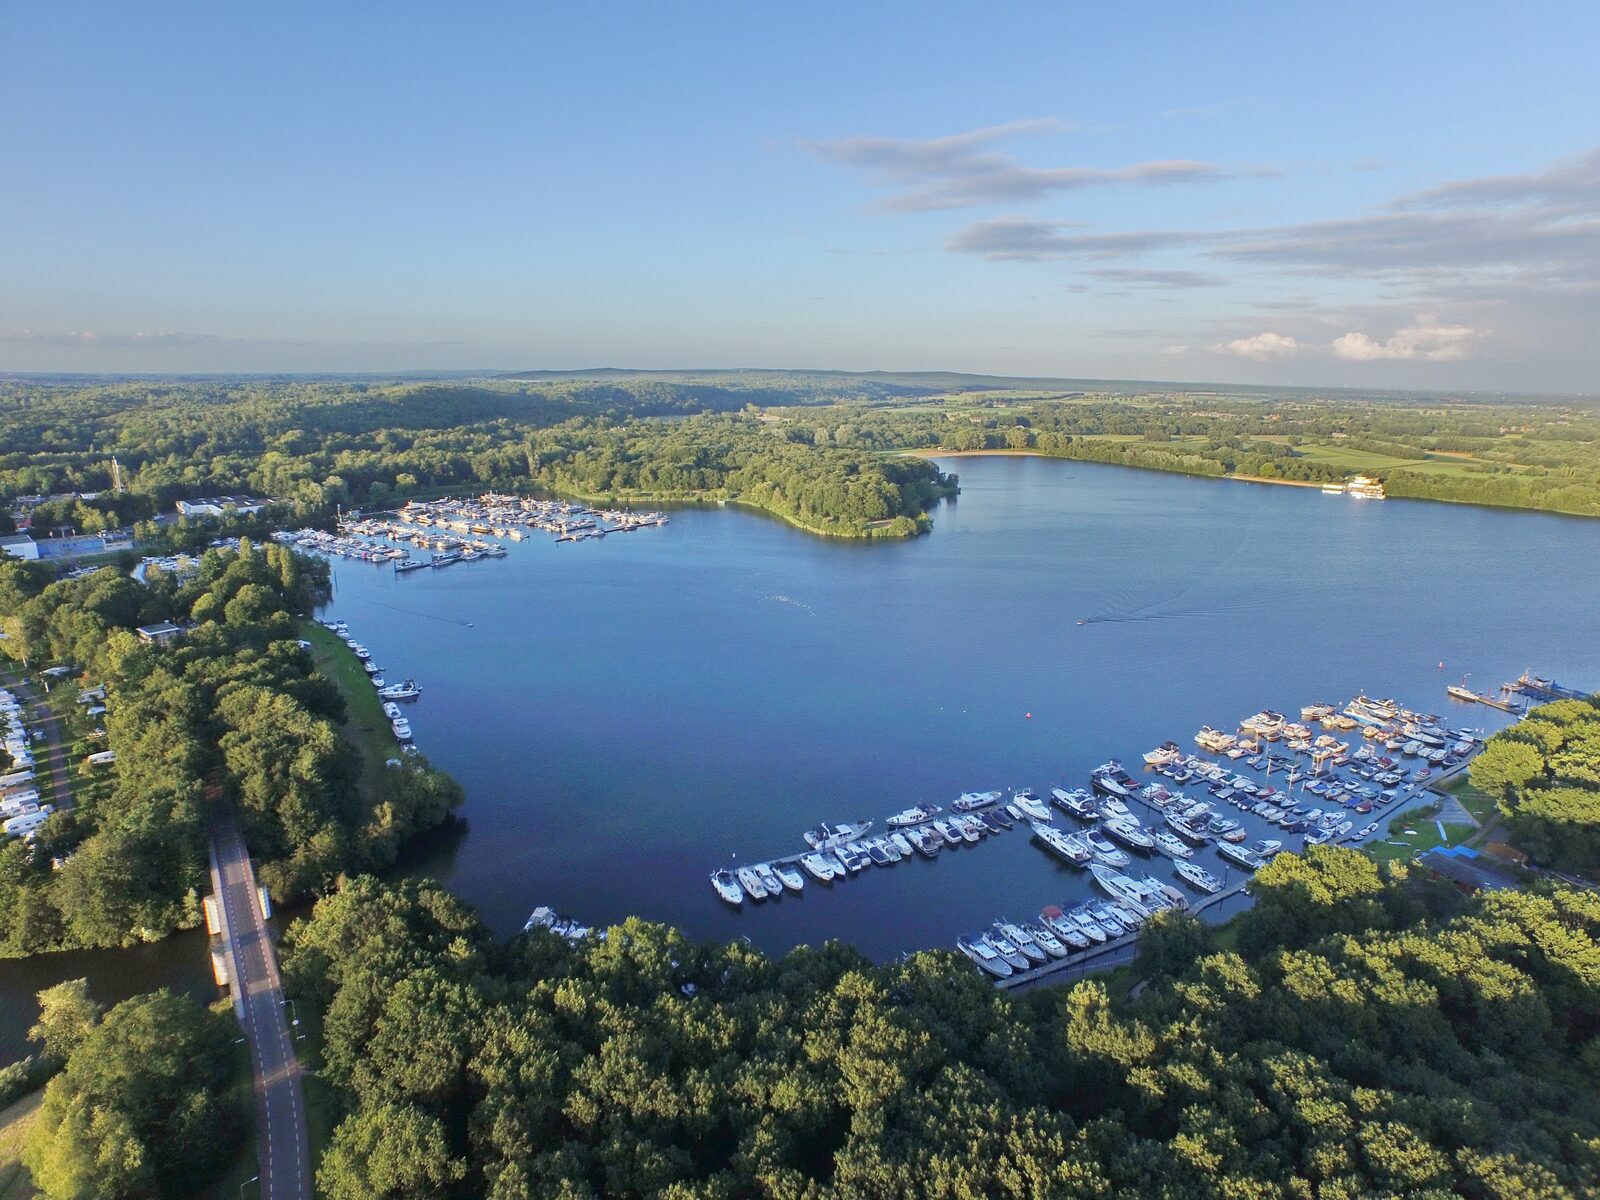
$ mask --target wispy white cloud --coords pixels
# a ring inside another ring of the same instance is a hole
[[[1139,231],[1124,233],[1079,233],[1083,226],[1037,220],[1014,215],[977,221],[958,231],[947,240],[946,247],[954,252],[977,254],[994,261],[1042,261],[1052,259],[1122,259],[1136,257],[1171,246],[1185,246],[1193,240],[1193,235],[1182,231]]]
[[[1168,270],[1121,268],[1100,268],[1086,271],[1085,274],[1104,281],[1141,287],[1177,289],[1219,287],[1229,282],[1219,275],[1188,270]]]
[[[995,148],[998,143],[1020,135],[1059,132],[1067,127],[1052,119],[1038,119],[991,126],[933,139],[911,139],[870,136],[802,140],[800,145],[827,161],[863,172],[870,183],[891,191],[876,207],[901,212],[962,208],[1022,202],[1076,189],[1122,185],[1147,187],[1233,178],[1242,172],[1201,161],[1181,159],[1144,161],[1116,167],[1068,166],[1028,167]],[[1252,168],[1249,173],[1264,173],[1262,168]]]

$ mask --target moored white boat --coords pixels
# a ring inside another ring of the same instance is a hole
[[[999,790],[991,791],[963,793],[952,805],[952,809],[957,812],[970,812],[994,804],[999,801],[1002,795]]]
[[[1228,842],[1219,842],[1217,846],[1218,853],[1235,864],[1251,871],[1258,869],[1262,864],[1261,858],[1248,848]]]
[[[1102,827],[1107,835],[1126,846],[1143,851],[1150,851],[1154,844],[1151,835],[1136,821],[1129,818],[1116,818],[1104,822]]]
[[[1192,857],[1193,851],[1184,841],[1166,830],[1157,830],[1152,835],[1155,849],[1161,853],[1173,858],[1182,860]]]
[[[741,867],[736,870],[735,875],[745,894],[755,901],[764,900],[767,895],[767,890],[759,875],[751,867]]]
[[[1091,860],[1092,853],[1087,844],[1080,835],[1068,834],[1048,824],[1041,822],[1034,822],[1030,827],[1034,835],[1052,854],[1073,866],[1084,866]]]
[[[1196,889],[1212,895],[1222,889],[1222,880],[1200,865],[1190,862],[1180,862],[1175,865],[1177,875]]]
[[[1014,969],[995,949],[983,935],[977,935],[958,939],[955,945],[985,972],[999,978],[1008,977],[1014,973]]]
[[[710,878],[717,893],[723,900],[732,905],[740,905],[744,898],[743,889],[730,870],[722,869],[712,873]]]

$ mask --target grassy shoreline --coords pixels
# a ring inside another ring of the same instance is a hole
[[[359,785],[363,803],[369,812],[382,799],[378,794],[387,761],[396,756],[397,750],[388,718],[383,713],[383,704],[359,660],[338,636],[315,621],[302,622],[301,637],[311,643],[313,660],[317,670],[334,682],[346,699],[347,715],[340,732],[361,756],[363,766]]]
[[[981,457],[1024,457],[1049,459],[1066,462],[1088,462],[1102,465],[1221,481],[1234,481],[1304,488],[1320,488],[1322,484],[1311,481],[1276,479],[1253,475],[1231,474],[1212,475],[1194,471],[1172,470],[1133,463],[1107,463],[1100,460],[1048,453],[1035,449],[992,449],[960,451],[921,447],[888,451],[884,453],[927,459]],[[1449,497],[1409,496],[1391,493],[1389,498],[1429,503],[1449,504],[1506,511],[1524,512],[1554,516],[1596,519],[1594,515],[1560,508],[1498,503],[1484,499],[1458,499]]]

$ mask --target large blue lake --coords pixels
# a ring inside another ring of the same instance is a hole
[[[1447,682],[1491,688],[1527,668],[1600,684],[1600,522],[1422,503],[1360,501],[1307,489],[1223,482],[1040,459],[967,458],[943,464],[961,473],[962,495],[936,510],[933,535],[895,544],[826,541],[736,510],[676,512],[669,527],[573,545],[538,539],[513,546],[508,558],[407,575],[340,561],[329,615],[345,619],[391,675],[415,675],[426,691],[410,712],[421,747],[467,787],[467,836],[427,858],[426,867],[508,933],[539,903],[599,924],[637,913],[707,937],[747,936],[767,950],[840,937],[879,957],[939,944],[1004,914],[1032,916],[1045,904],[1088,893],[1088,876],[1058,865],[1020,832],[735,912],[718,901],[706,880],[713,867],[803,850],[800,832],[822,820],[878,819],[921,800],[947,805],[963,790],[1086,783],[1089,770],[1113,755],[1130,763],[1168,737],[1187,745],[1202,723],[1230,728],[1247,713],[1370,692],[1442,713]],[[1505,719],[1488,708],[1455,705],[1456,724],[1493,725]]]
[[[769,951],[839,937],[882,959],[909,948],[944,945],[1003,914],[1021,917],[1088,892],[1088,877],[1054,864],[1022,831],[737,911],[718,902],[706,879],[712,868],[801,850],[801,831],[821,821],[884,816],[921,800],[945,805],[963,790],[1087,783],[1089,769],[1112,756],[1137,767],[1140,753],[1170,737],[1187,746],[1202,723],[1231,728],[1246,713],[1369,692],[1449,715],[1457,726],[1496,727],[1501,714],[1447,700],[1443,688],[1464,676],[1485,691],[1527,668],[1600,687],[1600,521],[1415,502],[1364,502],[1305,489],[1225,482],[1031,458],[968,458],[942,464],[961,473],[962,495],[936,509],[934,533],[905,543],[857,544],[818,539],[743,510],[680,510],[667,527],[573,545],[534,537],[503,558],[402,575],[340,560],[327,616],[344,619],[391,676],[415,675],[425,694],[408,712],[427,755],[467,787],[466,833],[427,850],[421,866],[480,909],[498,933],[512,933],[540,903],[595,924],[640,914],[712,939],[743,935]],[[91,955],[0,966],[4,1011],[32,1021],[25,994],[63,975],[89,972],[106,995],[158,978],[159,963]],[[172,976],[193,986],[207,971],[195,938],[152,948]],[[19,1030],[0,1027],[0,1060],[9,1057]]]

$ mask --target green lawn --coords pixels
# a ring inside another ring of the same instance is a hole
[[[379,799],[376,790],[383,777],[385,762],[397,754],[397,746],[380,700],[359,660],[344,642],[331,631],[313,621],[302,623],[301,636],[312,644],[312,654],[317,670],[335,682],[347,700],[347,719],[342,728],[343,735],[361,754],[363,765],[361,784],[363,800],[369,808]]]
[[[1461,845],[1470,839],[1476,831],[1476,827],[1463,824],[1447,824],[1443,826],[1445,836],[1441,838],[1437,817],[1429,815],[1404,814],[1393,821],[1395,831],[1384,837],[1376,838],[1361,848],[1377,862],[1409,861],[1418,854],[1429,849]]]
[[[1473,786],[1467,773],[1463,772],[1449,781],[1442,790],[1453,796],[1484,826],[1488,826],[1498,815],[1498,807],[1493,797]]]

